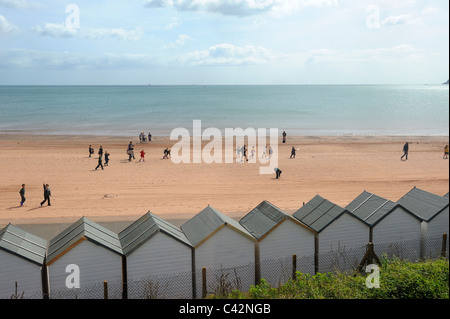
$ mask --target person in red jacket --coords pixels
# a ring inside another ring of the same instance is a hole
[[[141,162],[141,159],[144,163],[145,161],[145,154],[144,150],[141,150],[140,153],[140,158],[139,162]]]

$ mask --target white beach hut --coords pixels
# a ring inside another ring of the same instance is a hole
[[[296,255],[297,261],[297,270],[306,273],[313,274],[314,270],[312,257],[314,254],[314,232],[294,218],[281,210],[267,201],[263,201],[240,220],[239,222],[257,241],[255,248],[255,264],[257,268],[258,277],[263,278],[274,286],[287,281],[292,275],[293,255]]]
[[[93,299],[104,298],[104,282],[108,282],[108,298],[122,298],[122,248],[117,234],[94,222],[85,217],[83,217],[63,231],[50,241],[48,252],[47,265],[49,274],[50,292],[51,298],[70,298]]]
[[[47,246],[47,241],[9,223],[7,226],[0,230],[0,299],[8,299],[12,297],[25,298],[43,298],[47,290],[45,261]],[[17,292],[16,289],[16,282],[17,284]]]
[[[212,293],[216,292],[217,287],[215,285],[221,280],[225,280],[230,284],[234,285],[234,289],[249,289],[250,285],[254,284],[255,239],[250,233],[235,220],[225,215],[208,205],[208,206],[181,226],[181,229],[195,250],[194,253],[194,267],[196,274],[196,297],[202,296],[202,269],[206,268],[208,281],[207,292]]]
[[[126,260],[127,292],[128,298],[193,298],[192,283],[192,262],[193,248],[181,229],[149,212],[119,233],[119,237]]]
[[[361,253],[368,242],[368,230],[367,225],[343,208],[320,196],[318,194],[293,214],[294,217],[313,231],[315,235],[315,272],[319,272],[330,271],[339,265],[341,269],[347,265],[341,265],[344,261],[339,258],[345,252],[346,259],[349,267],[355,266],[363,258]]]
[[[449,230],[449,202],[448,195],[443,197],[423,190],[415,187],[396,202],[410,211],[419,218],[423,220],[421,227],[421,233],[424,245],[422,257],[430,256],[434,256],[440,252],[440,244],[442,241],[443,234],[448,234]]]
[[[389,254],[392,249],[397,250],[391,252],[396,254],[403,252],[399,257],[405,258],[413,260],[420,256],[420,229],[422,220],[400,204],[391,201],[369,192],[364,191],[345,208],[368,225],[368,241],[374,243],[375,252],[379,254],[384,252]]]

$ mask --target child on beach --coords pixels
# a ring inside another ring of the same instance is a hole
[[[20,189],[19,193],[21,197],[21,199],[20,206],[24,206],[23,205],[26,200],[25,195],[25,184],[22,184],[22,188]]]
[[[108,166],[109,160],[109,156],[110,156],[109,152],[105,151],[105,161],[104,166]]]
[[[140,157],[139,162],[141,162],[141,159],[144,163],[145,161],[145,156],[144,158],[145,154],[144,150],[141,150],[140,153]]]

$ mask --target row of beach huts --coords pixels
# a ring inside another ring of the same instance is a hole
[[[58,298],[63,291],[77,291],[67,281],[74,280],[71,266],[76,265],[80,287],[107,282],[120,283],[120,294],[134,283],[153,276],[167,276],[185,273],[184,280],[177,280],[171,294],[176,298],[201,298],[201,268],[228,268],[244,266],[258,267],[262,261],[293,256],[315,256],[338,249],[352,249],[364,247],[368,242],[381,243],[418,239],[418,243],[431,236],[441,236],[449,231],[449,195],[440,196],[415,187],[395,202],[381,197],[375,194],[364,191],[344,208],[337,205],[317,195],[291,215],[284,212],[267,201],[261,203],[238,221],[227,216],[210,206],[204,209],[181,226],[177,227],[149,212],[117,234],[85,217],[81,218],[48,242],[14,225],[10,224],[0,230],[0,298],[10,298],[17,284],[18,292],[24,292],[23,298],[36,293],[42,297]],[[248,276],[242,288],[247,289],[254,283],[254,277]],[[303,272],[312,273],[319,270],[313,266],[309,269],[298,269]],[[133,298],[133,291],[126,291],[126,297]],[[270,275],[259,269],[261,278]],[[78,293],[76,298],[91,298]],[[418,245],[417,250],[425,249],[423,245]],[[427,254],[421,250],[422,256]]]

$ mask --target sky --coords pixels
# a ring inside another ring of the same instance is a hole
[[[449,79],[449,2],[445,0],[171,0],[68,0],[0,0],[0,85],[260,85],[369,84],[441,84]]]

